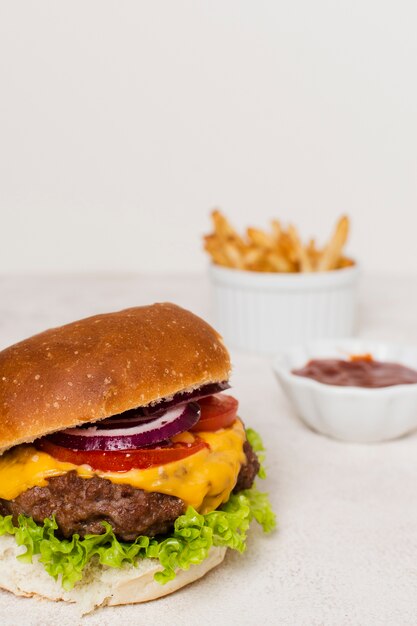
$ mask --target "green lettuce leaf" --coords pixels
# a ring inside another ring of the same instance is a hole
[[[259,478],[264,479],[266,478],[266,472],[264,464],[265,458],[266,457],[264,445],[260,435],[252,428],[247,428],[246,433],[247,439],[251,445],[252,449],[256,452],[258,459],[260,463],[260,469],[258,473]]]
[[[140,558],[158,559],[163,569],[155,574],[155,580],[163,585],[175,577],[175,570],[180,569],[187,570],[191,565],[200,563],[207,557],[211,546],[225,546],[243,553],[246,547],[246,535],[252,519],[260,524],[265,532],[271,532],[275,527],[275,516],[271,508],[267,495],[253,488],[230,496],[229,501],[216,510],[204,515],[199,514],[194,508],[188,507],[185,513],[176,519],[171,536],[156,538],[140,536],[132,543],[121,542],[117,540],[110,525],[103,521],[105,532],[99,535],[87,535],[82,539],[76,534],[70,539],[62,539],[56,536],[57,526],[55,519],[45,519],[43,526],[36,524],[32,518],[20,514],[17,527],[13,526],[11,516],[0,517],[0,535],[14,535],[17,544],[26,548],[25,552],[17,557],[22,561],[31,563],[34,555],[39,555],[39,560],[50,575],[56,580],[60,580],[64,589],[69,590],[73,588],[76,582],[82,579],[85,567],[95,558],[102,565],[121,569],[125,564],[135,565]]]

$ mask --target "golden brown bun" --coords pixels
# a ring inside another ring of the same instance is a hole
[[[178,570],[175,579],[163,585],[154,581],[154,574],[162,569],[158,561],[151,559],[138,560],[137,567],[127,566],[122,569],[116,569],[96,564],[90,564],[83,580],[77,583],[71,591],[65,591],[61,586],[60,582],[53,579],[35,557],[32,563],[23,563],[15,557],[21,552],[12,536],[0,536],[0,587],[19,596],[45,598],[55,601],[65,601],[77,604],[83,615],[101,606],[112,606],[145,602],[165,596],[200,578],[223,561],[227,548],[223,547],[212,547],[206,559],[198,565],[193,565],[187,570]]]
[[[204,384],[227,380],[230,372],[230,358],[221,338],[216,331],[199,317],[171,303],[159,303],[149,306],[131,308],[119,312],[94,316],[38,334],[0,352],[0,453],[11,447],[24,442],[30,442],[43,435],[87,422],[94,422],[139,406],[145,406],[182,391],[190,391]]]

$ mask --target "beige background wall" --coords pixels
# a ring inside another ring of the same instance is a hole
[[[305,235],[325,236],[339,213],[348,212],[353,218],[352,248],[370,270],[417,270],[416,238],[417,222],[417,40],[415,33],[417,6],[412,0],[297,1],[130,1],[110,0],[60,2],[0,0],[0,271],[178,271],[203,269],[207,259],[200,251],[200,233],[208,229],[207,209],[220,204],[240,226],[252,221],[262,226],[273,215],[296,222]]]

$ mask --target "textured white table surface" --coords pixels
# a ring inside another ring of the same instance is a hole
[[[0,591],[0,624],[9,626],[19,624],[104,626],[113,624],[173,626],[209,623],[213,625],[325,625],[404,626],[417,624],[417,435],[386,444],[363,446],[337,443],[309,431],[294,417],[274,379],[267,360],[233,352],[234,370],[232,381],[235,395],[239,398],[242,418],[261,432],[268,447],[268,478],[260,486],[269,491],[279,520],[279,531],[268,537],[254,530],[245,556],[229,554],[223,565],[198,582],[167,598],[144,605],[104,609],[80,620],[73,606],[18,598]],[[208,286],[205,278],[196,276],[150,277],[58,277],[0,277],[0,348],[45,328],[98,312],[157,301],[174,301],[210,319]],[[417,344],[417,277],[375,277],[362,281],[360,335]]]

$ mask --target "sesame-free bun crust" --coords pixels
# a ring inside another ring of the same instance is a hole
[[[7,348],[0,352],[0,453],[15,445],[33,440],[48,433],[103,419],[136,407],[149,405],[180,392],[190,391],[205,384],[228,380],[231,360],[219,334],[199,317],[171,303],[159,303],[150,306],[136,307],[113,313],[98,315],[43,332]]]
[[[129,565],[120,570],[95,563],[90,563],[82,580],[78,582],[72,590],[66,592],[62,587],[60,581],[56,581],[47,573],[36,556],[31,563],[24,563],[16,558],[23,550],[16,545],[14,537],[8,535],[0,536],[0,588],[11,592],[18,596],[44,598],[49,600],[76,603],[82,614],[88,613],[99,607],[140,603],[154,600],[174,592],[200,578],[223,561],[227,548],[223,547],[212,547],[207,557],[202,563],[190,566],[188,570],[177,570],[176,577],[163,586],[154,580],[154,574],[163,568],[158,561],[151,559],[138,560],[136,567]]]

